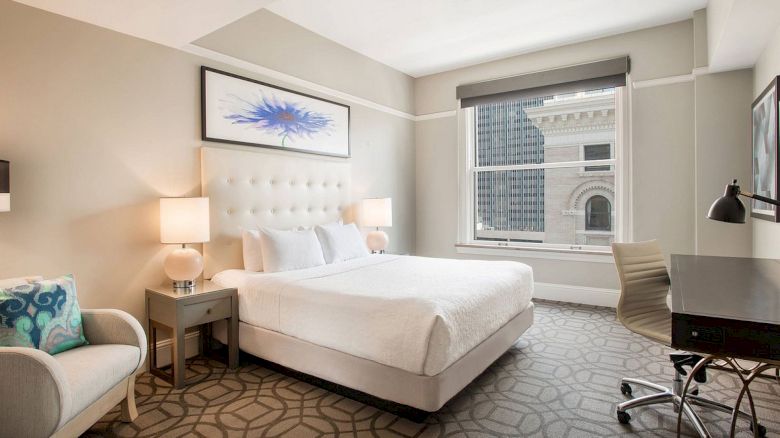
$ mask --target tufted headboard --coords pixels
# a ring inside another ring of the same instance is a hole
[[[263,226],[282,229],[290,229],[300,226],[311,226],[337,220],[350,209],[351,190],[350,186],[351,166],[345,159],[303,157],[299,155],[269,150],[252,151],[203,147],[201,151],[202,185],[203,196],[210,197],[210,242],[204,245],[204,278],[209,278],[224,269],[243,268],[241,229]]]

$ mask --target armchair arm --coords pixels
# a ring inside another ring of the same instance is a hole
[[[135,318],[126,312],[114,309],[82,309],[81,313],[85,337],[90,344],[119,344],[137,346],[140,350],[139,364],[136,368],[136,372],[143,366],[147,352],[147,339],[143,328]]]
[[[48,437],[60,428],[70,413],[72,396],[67,382],[65,373],[60,364],[49,354],[38,349],[14,347],[0,347],[0,401],[0,421],[3,436]]]

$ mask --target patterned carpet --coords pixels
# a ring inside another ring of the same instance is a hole
[[[443,408],[419,424],[265,368],[244,357],[239,370],[227,371],[221,363],[204,359],[189,361],[189,372],[203,380],[182,390],[174,390],[166,383],[147,374],[141,375],[136,386],[139,417],[133,425],[118,422],[118,408],[106,415],[84,436],[155,437],[201,436],[206,437],[481,437],[516,436],[543,437],[675,436],[676,418],[671,408],[647,407],[633,411],[630,425],[620,425],[615,418],[615,404],[625,399],[617,389],[620,376],[642,377],[668,387],[674,372],[666,359],[668,350],[627,331],[617,322],[612,309],[538,301],[535,325],[503,356]],[[768,379],[760,379],[752,387],[760,417],[772,437],[780,434],[780,384]],[[708,384],[702,386],[702,395],[725,402],[734,397],[737,377],[729,373],[710,371]],[[727,436],[728,416],[704,411],[702,415],[714,436]],[[746,422],[739,422],[739,436],[750,436]],[[684,425],[684,434],[692,435],[692,429]]]

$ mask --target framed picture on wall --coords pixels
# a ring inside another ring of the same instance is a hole
[[[752,104],[752,170],[753,176],[752,191],[756,194],[778,200],[778,78],[777,76]],[[774,222],[780,222],[780,214],[775,206],[761,201],[751,200],[751,216],[757,218],[768,220]]]
[[[350,107],[345,105],[203,66],[201,72],[202,140],[254,146],[340,157],[350,157],[349,129],[350,119]]]

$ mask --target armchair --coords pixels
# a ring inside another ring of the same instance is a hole
[[[84,432],[116,405],[121,403],[123,421],[132,422],[137,416],[134,395],[135,374],[144,366],[147,348],[145,334],[139,322],[126,312],[107,309],[82,309],[82,319],[85,337],[90,344],[53,355],[33,348],[0,347],[0,425],[0,436],[7,437],[75,437]]]

